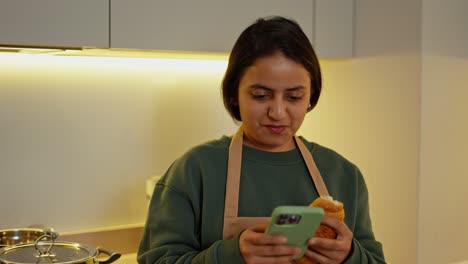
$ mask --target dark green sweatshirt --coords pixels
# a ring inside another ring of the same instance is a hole
[[[147,220],[138,253],[138,262],[142,264],[157,263],[203,263],[216,264],[245,263],[239,251],[238,236],[228,240],[222,240],[224,204],[228,154],[228,149],[231,138],[224,136],[221,138],[193,148],[174,162],[156,185],[149,208]],[[239,206],[239,216],[256,216],[261,217],[270,216],[273,209],[280,205],[309,205],[318,195],[298,149],[277,153],[262,151],[243,145]],[[314,143],[308,142],[301,138],[311,152],[331,196],[344,203],[345,211],[345,221],[354,236],[351,254],[345,263],[385,263],[381,244],[375,240],[369,215],[368,194],[364,179],[356,166],[335,152]]]

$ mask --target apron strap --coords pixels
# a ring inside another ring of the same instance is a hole
[[[307,168],[316,188],[319,195],[322,196],[330,196],[326,186],[324,182],[320,172],[317,167],[315,162],[310,152],[302,141],[298,136],[295,136],[295,141],[301,153]]]
[[[242,125],[232,137],[231,142],[229,147],[228,166],[226,185],[225,200],[224,218],[234,217],[238,217],[238,205],[240,184],[241,166],[242,155],[243,135]]]
[[[232,218],[238,216],[238,207],[240,183],[243,137],[243,130],[241,126],[233,136],[229,147],[228,166],[227,177],[226,184],[224,218]],[[297,145],[307,167],[311,178],[320,196],[329,196],[327,188],[310,152],[300,138],[294,135],[294,139]]]

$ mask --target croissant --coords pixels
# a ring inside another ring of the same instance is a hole
[[[320,207],[324,209],[325,215],[338,219],[342,221],[344,220],[345,212],[344,213],[343,203],[335,200],[330,196],[321,196],[314,200],[309,206],[312,207]],[[337,235],[335,231],[329,227],[321,224],[318,228],[313,237],[319,237],[335,239]],[[311,261],[304,256],[295,261],[295,263],[300,264],[317,264]]]

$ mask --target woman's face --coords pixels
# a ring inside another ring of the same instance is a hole
[[[280,53],[276,53],[273,55],[260,58],[256,60],[254,64],[246,69],[245,74],[240,78],[238,100],[241,118],[243,123],[244,133],[244,144],[262,150],[275,152],[286,151],[296,148],[293,137],[301,125],[307,111],[311,94],[311,81],[308,71],[300,64],[286,57]]]

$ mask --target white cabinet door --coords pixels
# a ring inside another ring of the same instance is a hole
[[[314,46],[319,57],[332,58],[344,58],[353,56],[354,44],[354,0],[315,0],[315,25]]]
[[[0,0],[0,44],[47,46],[88,46],[104,48],[109,46],[109,0]]]
[[[271,15],[281,15],[295,19],[301,26],[310,39],[313,40],[314,6],[314,0],[294,0],[290,1],[282,0],[179,0],[111,0],[111,47],[116,48],[156,49],[169,50],[210,51],[226,52],[230,51],[235,41],[243,29],[252,23],[259,17]]]

